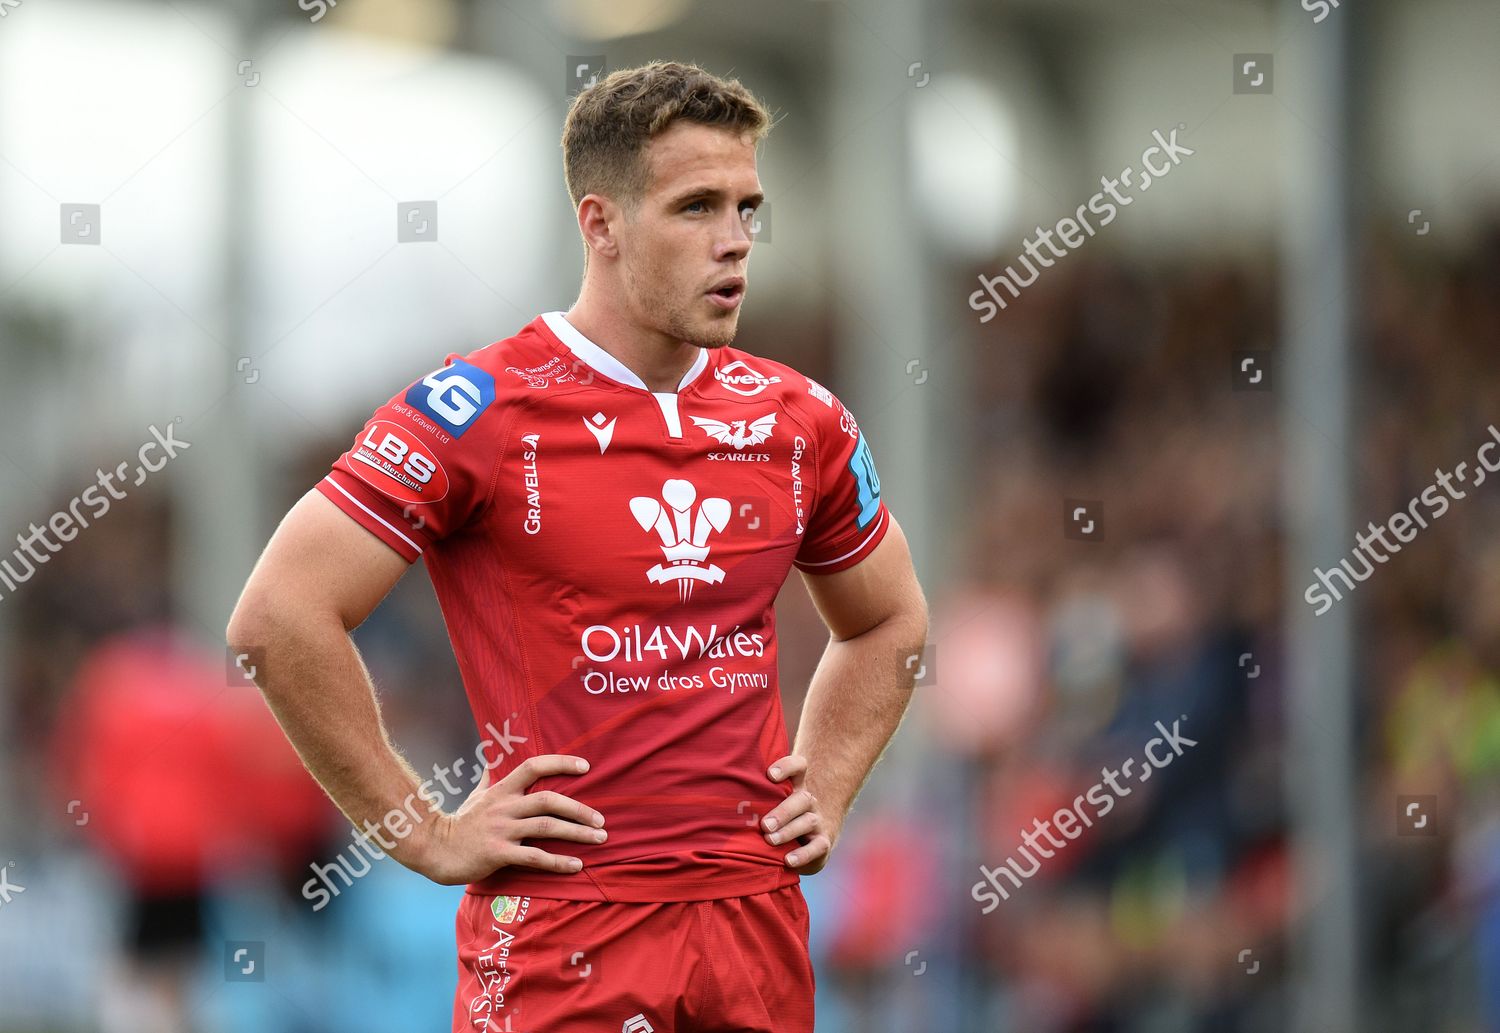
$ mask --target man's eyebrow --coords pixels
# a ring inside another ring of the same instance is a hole
[[[698,187],[686,190],[675,197],[669,202],[669,207],[676,207],[685,205],[695,200],[723,197],[724,191],[717,188],[709,187]],[[765,200],[764,193],[758,191],[741,198],[740,205],[751,204],[759,207]]]

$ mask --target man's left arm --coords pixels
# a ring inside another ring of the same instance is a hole
[[[893,516],[890,528],[869,556],[853,567],[829,575],[802,574],[811,596],[831,636],[811,681],[791,755],[774,763],[768,773],[773,782],[791,779],[795,791],[762,820],[763,833],[772,844],[796,847],[786,854],[786,864],[804,875],[814,874],[824,867],[854,801],[900,723],[908,705],[928,630],[928,608],[915,574],[907,541]]]

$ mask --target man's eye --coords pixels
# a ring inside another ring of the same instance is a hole
[[[704,208],[706,202],[700,201],[694,201],[687,204],[684,210],[691,210],[695,208]]]
[[[743,205],[740,210],[740,216],[742,220],[750,218],[754,215],[757,210],[757,207],[753,205]]]

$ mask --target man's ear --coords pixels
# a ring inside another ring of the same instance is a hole
[[[617,205],[609,198],[596,194],[588,194],[580,201],[577,214],[579,227],[585,243],[590,251],[603,257],[615,257],[618,253],[618,246],[613,229],[623,220],[623,214]]]

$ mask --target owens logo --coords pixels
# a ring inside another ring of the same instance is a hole
[[[755,396],[765,390],[769,385],[781,382],[781,377],[774,375],[769,377],[754,370],[743,361],[738,359],[714,370],[714,376],[726,389],[745,397]]]
[[[454,359],[449,365],[428,375],[408,389],[404,402],[434,420],[455,438],[462,436],[495,398],[495,381],[491,374],[462,360]]]
[[[644,496],[632,497],[629,504],[632,514],[643,530],[657,532],[666,563],[658,563],[646,572],[651,583],[678,582],[680,601],[687,602],[695,581],[717,584],[724,579],[724,570],[706,560],[709,554],[708,539],[712,532],[721,532],[728,523],[731,513],[731,504],[727,499],[716,497],[704,498],[694,514],[697,491],[692,483],[683,479],[667,479],[662,486],[661,499]]]
[[[409,441],[410,430],[389,421],[377,420],[370,424],[362,441],[349,454],[352,471],[362,480],[383,494],[404,503],[430,503],[443,499],[449,490],[449,478],[438,460],[415,449]]]

